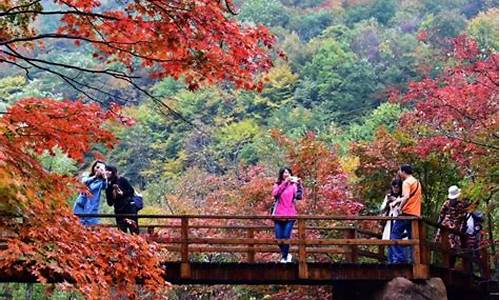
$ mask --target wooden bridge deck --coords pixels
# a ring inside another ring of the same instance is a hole
[[[380,281],[385,282],[397,277],[405,277],[412,280],[412,265],[368,264],[340,263],[307,263],[308,271],[308,278],[301,278],[299,275],[299,263],[276,263],[276,262],[264,263],[190,263],[191,276],[184,278],[181,275],[181,264],[178,262],[169,262],[164,264],[166,271],[165,276],[166,280],[174,284],[239,284],[254,285],[275,284],[286,285],[290,284],[307,285],[330,285],[335,282],[356,281],[360,282],[367,281]]]
[[[376,227],[373,223],[395,219],[388,217],[360,216],[297,216],[293,236],[288,240],[278,240],[274,238],[272,221],[280,218],[265,216],[234,216],[140,215],[140,226],[146,238],[159,244],[168,254],[164,263],[166,281],[176,284],[247,284],[252,285],[277,284],[331,285],[350,294],[361,288],[379,287],[396,277],[404,277],[411,280],[423,280],[433,277],[440,277],[448,288],[463,295],[470,293],[480,297],[482,290],[481,282],[488,282],[491,278],[490,255],[484,247],[475,253],[457,253],[449,249],[448,238],[449,229],[415,217],[398,217],[410,221],[412,225],[411,240],[380,240],[380,234],[366,229]],[[386,264],[385,248],[391,245],[405,245],[411,247],[413,260],[411,264]],[[290,251],[294,256],[294,263],[278,263],[278,244],[290,243]],[[32,276],[23,272],[5,277],[0,273],[0,281],[33,282]],[[460,268],[452,269],[450,264],[452,255],[457,256]],[[433,239],[437,227],[441,228],[441,240],[436,243]],[[80,215],[105,218],[114,218],[116,215]],[[55,282],[63,279],[54,277]]]

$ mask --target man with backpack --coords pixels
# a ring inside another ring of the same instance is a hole
[[[484,217],[482,213],[476,210],[477,202],[471,202],[465,209],[465,218],[463,223],[462,230],[465,236],[463,237],[462,244],[466,251],[470,251],[473,259],[479,258],[479,250],[482,238],[481,234],[482,230],[482,224]],[[472,271],[472,261],[470,261],[468,268]]]

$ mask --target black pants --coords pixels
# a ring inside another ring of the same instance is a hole
[[[131,234],[139,234],[138,219],[135,215],[134,217],[116,217],[116,223],[119,229],[127,234],[129,230]],[[132,214],[137,215],[137,210],[133,209],[135,208],[130,207],[130,208],[123,210],[125,211],[115,212],[115,214]]]

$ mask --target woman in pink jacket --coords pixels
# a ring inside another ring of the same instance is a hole
[[[284,167],[279,172],[278,179],[274,186],[272,193],[276,201],[272,213],[273,216],[284,216],[295,217],[297,213],[295,206],[295,196],[297,192],[299,178],[293,176],[290,168]],[[292,230],[295,220],[292,218],[288,219],[275,220],[275,234],[277,239],[289,239],[291,235]],[[282,258],[280,262],[284,263],[292,261],[292,257],[289,253],[289,244],[281,244],[280,247]]]

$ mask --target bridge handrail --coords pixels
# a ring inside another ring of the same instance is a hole
[[[349,262],[357,262],[358,255],[377,259],[380,261],[384,259],[384,246],[393,245],[409,245],[413,247],[413,274],[415,279],[424,279],[428,276],[431,255],[431,251],[440,252],[443,256],[444,267],[449,267],[450,256],[454,255],[462,258],[464,262],[471,259],[470,255],[460,255],[449,249],[448,238],[449,233],[464,234],[450,229],[425,218],[410,216],[389,217],[383,216],[321,216],[301,215],[290,217],[280,217],[265,215],[195,215],[183,214],[179,215],[163,214],[78,214],[79,217],[116,218],[117,217],[135,217],[139,219],[151,219],[180,220],[180,224],[139,224],[140,227],[152,228],[151,234],[155,227],[173,228],[180,229],[180,238],[167,239],[169,243],[178,245],[170,245],[168,249],[179,249],[181,256],[181,273],[189,277],[189,252],[210,252],[216,250],[222,252],[247,252],[248,262],[253,262],[257,251],[266,252],[273,249],[265,245],[275,245],[285,243],[290,244],[293,252],[298,252],[299,272],[301,278],[307,278],[307,254],[326,253],[344,254]],[[191,220],[288,220],[295,219],[298,238],[284,240],[256,237],[254,232],[273,229],[269,226],[247,226],[238,224],[232,225],[196,224],[197,222],[190,223]],[[412,229],[410,240],[382,240],[372,237],[379,237],[379,234],[353,226],[352,223],[367,221],[388,221],[390,220],[410,220]],[[246,230],[246,236],[241,235],[236,238],[202,238],[195,236],[190,236],[189,229],[213,229]],[[306,230],[335,230],[344,231],[343,236],[334,238],[312,239],[306,237]],[[306,226],[307,221],[348,221],[349,226],[332,227],[312,226]],[[425,225],[435,228],[441,228],[441,239],[438,244],[426,240]],[[481,253],[481,272],[484,277],[489,278],[489,272],[487,252],[485,248]],[[358,246],[371,246],[378,247],[378,253],[368,251]],[[228,246],[207,247],[202,245],[226,245]],[[373,238],[361,238],[361,234]],[[245,247],[233,247],[237,245]]]
[[[157,219],[178,219],[182,218],[197,219],[239,219],[272,220],[287,220],[291,219],[298,220],[339,220],[367,221],[402,220],[415,220],[421,218],[414,216],[401,216],[397,217],[377,216],[326,216],[308,215],[286,216],[253,215],[252,216],[248,215],[185,215],[155,214],[75,214],[76,216],[81,217],[113,218],[118,217],[134,217],[146,219],[154,218]]]

